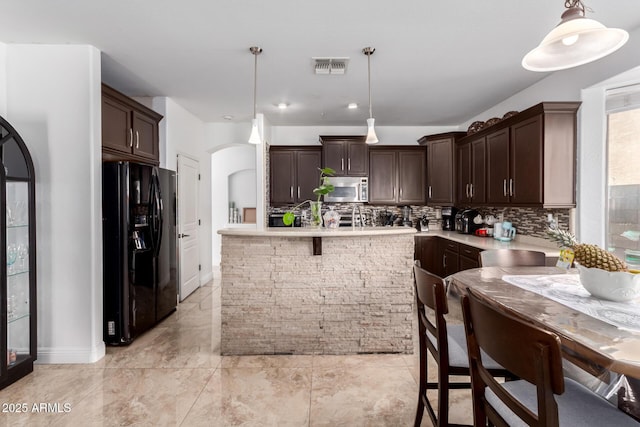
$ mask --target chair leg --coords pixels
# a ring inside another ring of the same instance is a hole
[[[419,396],[417,409],[414,423],[414,427],[420,427],[422,418],[424,413],[424,404],[421,396]]]
[[[420,344],[420,376],[419,383],[418,404],[414,423],[414,427],[419,427],[423,416],[425,407],[423,399],[423,396],[426,396],[426,392],[427,388],[426,384],[427,382],[427,361],[426,348],[423,348],[424,343],[422,341]]]
[[[438,426],[448,426],[449,424],[448,416],[449,404],[449,380],[448,376],[439,375],[438,391]]]

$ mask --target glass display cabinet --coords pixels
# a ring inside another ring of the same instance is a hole
[[[36,358],[36,277],[35,204],[35,186],[34,169],[31,157],[23,140],[15,130],[7,121],[0,117],[0,204],[7,214],[0,217],[0,225],[2,232],[0,246],[0,254],[3,260],[0,268],[0,389],[4,388],[31,372]]]

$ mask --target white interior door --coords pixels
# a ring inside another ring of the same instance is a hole
[[[181,302],[200,286],[199,233],[198,205],[199,164],[197,160],[178,154],[178,161],[178,238],[179,245],[179,296]]]

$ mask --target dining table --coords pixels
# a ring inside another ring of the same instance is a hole
[[[578,270],[558,267],[483,267],[462,271],[446,277],[449,299],[462,296],[470,288],[480,292],[498,308],[504,308],[535,325],[554,332],[560,338],[563,359],[583,373],[596,378],[599,386],[590,385],[592,389],[607,398],[635,418],[640,420],[640,300],[616,302],[599,299],[591,295],[581,284]]]

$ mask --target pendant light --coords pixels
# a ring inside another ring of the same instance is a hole
[[[560,23],[552,30],[548,34],[537,47],[529,52],[522,60],[522,66],[528,70],[541,72],[561,70],[585,64],[594,61],[612,53],[621,47],[627,42],[629,35],[625,30],[614,28],[607,28],[599,22],[585,17],[585,7],[581,0],[565,0],[566,11],[562,14]]]
[[[254,94],[253,111],[252,128],[250,137],[248,142],[252,144],[258,144],[262,143],[259,131],[257,122],[256,109],[257,99],[256,101],[257,83],[257,56],[262,53],[262,48],[253,46],[249,48],[250,52],[254,55]]]
[[[375,120],[372,114],[371,89],[371,77],[370,56],[375,52],[375,48],[365,47],[362,52],[367,55],[368,61],[368,79],[369,101],[369,117],[367,120],[367,128],[368,126],[367,134],[365,142],[368,144],[373,144],[378,143],[378,139],[375,132],[374,125]]]

